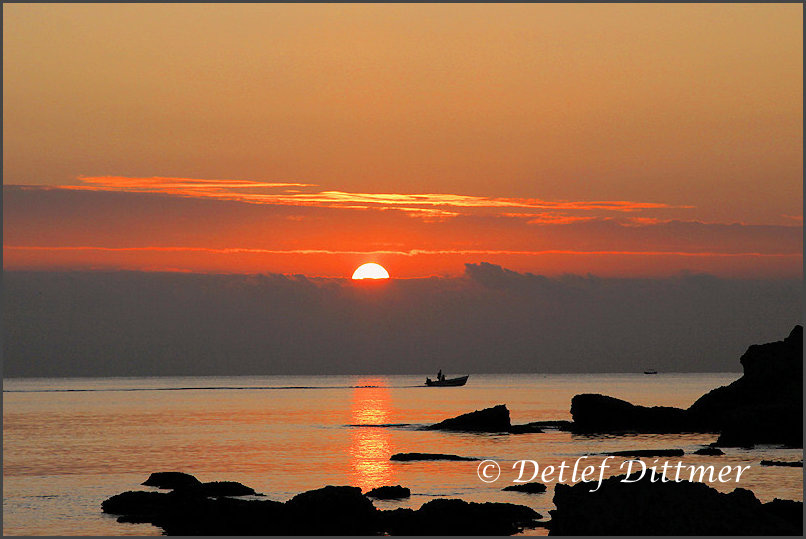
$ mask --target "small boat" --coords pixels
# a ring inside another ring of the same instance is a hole
[[[644,371],[645,376],[646,375],[652,375],[657,374],[657,371],[653,369],[651,369]]]
[[[431,380],[430,378],[426,378],[425,385],[431,387],[447,387],[464,386],[469,378],[469,375],[466,376],[441,380]]]

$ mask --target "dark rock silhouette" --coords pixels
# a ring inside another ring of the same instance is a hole
[[[168,535],[372,535],[395,534],[417,535],[428,534],[453,535],[505,535],[519,532],[525,527],[533,527],[541,516],[530,508],[521,505],[501,503],[470,503],[456,499],[439,499],[430,501],[417,510],[399,509],[392,511],[379,511],[359,488],[347,486],[328,486],[299,494],[285,503],[266,500],[246,500],[223,497],[211,498],[201,494],[199,489],[180,489],[169,493],[147,492],[127,492],[113,496],[102,503],[104,513],[121,515],[117,521],[150,523],[161,528]]]
[[[372,489],[365,494],[368,497],[379,499],[395,499],[408,498],[411,494],[410,489],[399,485],[394,486],[383,486]]]
[[[693,454],[700,455],[704,455],[715,456],[724,455],[724,452],[720,449],[716,447],[705,447],[697,450],[693,452]]]
[[[797,324],[785,340],[749,347],[740,360],[744,370],[743,376],[732,384],[715,389],[701,397],[686,410],[669,407],[648,407],[635,405],[623,400],[596,394],[581,394],[572,397],[571,412],[573,419],[572,431],[579,433],[642,432],[721,432],[715,445],[749,447],[760,443],[781,444],[793,447],[803,447],[802,409],[803,327]]]
[[[611,452],[606,454],[615,456],[638,457],[669,457],[682,456],[686,453],[681,449],[652,449],[648,450],[631,450]]]
[[[533,494],[541,493],[545,492],[547,488],[546,485],[538,482],[531,482],[529,483],[517,484],[508,486],[501,489],[504,491],[513,491],[526,493]]]
[[[231,481],[223,481],[219,482],[208,482],[191,488],[206,496],[235,496],[254,495],[258,494],[252,488],[237,482]]]
[[[510,416],[509,411],[504,404],[468,413],[452,418],[447,419],[439,423],[425,427],[425,430],[439,430],[454,431],[477,432],[508,432],[511,427]]]
[[[762,504],[750,490],[738,488],[726,495],[702,483],[690,482],[651,482],[648,475],[639,481],[630,483],[621,483],[625,475],[605,479],[597,492],[590,492],[591,486],[583,482],[572,486],[558,484],[555,488],[554,503],[557,508],[551,511],[550,535],[798,535],[802,534],[802,502],[779,501]]]
[[[523,426],[534,426],[543,429],[552,429],[562,431],[570,431],[573,425],[572,421],[564,420],[547,420],[541,421],[531,422]],[[520,426],[521,425],[513,425],[513,428]]]
[[[803,461],[782,461],[766,460],[762,460],[760,463],[761,466],[772,466],[793,467],[803,467]]]
[[[543,517],[527,506],[503,503],[480,503],[468,502],[458,499],[436,499],[428,502],[417,510],[403,509],[382,512],[382,518],[389,533],[395,535],[512,535],[527,527],[534,527],[535,521]]]
[[[512,425],[509,430],[510,434],[541,433],[545,432],[543,422],[532,422],[526,424],[516,425]]]
[[[572,398],[570,410],[573,418],[572,432],[581,433],[593,433],[627,431],[648,432],[680,432],[686,430],[685,412],[681,409],[670,407],[649,407],[634,405],[626,401],[612,397],[596,394],[579,394]]]
[[[424,453],[399,453],[391,455],[390,460],[395,461],[411,461],[434,460],[463,461],[474,461],[479,459],[472,457],[466,457],[448,454]]]
[[[189,474],[181,472],[158,472],[150,474],[149,478],[141,485],[152,486],[162,489],[174,489],[184,487],[198,486],[202,484],[197,478]]]
[[[782,444],[797,447],[803,447],[802,409],[803,343],[803,327],[797,324],[788,337],[782,341],[750,346],[740,359],[744,372],[743,376],[731,384],[713,390],[699,398],[687,411],[689,422],[698,429],[708,429],[721,432],[717,445],[726,446],[750,446],[760,443]]]
[[[138,491],[130,491],[115,495],[103,501],[101,506],[103,512],[114,514],[126,515],[145,518],[151,517],[160,513],[169,501],[169,494],[165,493]]]
[[[293,521],[303,523],[306,534],[319,535],[375,535],[380,526],[379,521],[378,511],[369,499],[362,495],[360,488],[348,486],[327,486],[322,488],[298,494],[288,501],[285,505],[290,514]]]

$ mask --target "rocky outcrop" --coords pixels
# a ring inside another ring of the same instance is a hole
[[[397,499],[408,498],[411,494],[410,489],[399,485],[394,486],[383,486],[375,488],[367,492],[365,496],[378,499]]]
[[[422,453],[398,453],[392,455],[390,458],[391,461],[421,461],[428,460],[432,461],[436,460],[459,461],[474,461],[479,459],[471,457],[465,457],[456,455],[448,454]]]
[[[803,337],[803,328],[798,324],[785,340],[761,345],[751,345],[740,360],[744,370],[743,376],[732,384],[715,389],[700,398],[688,409],[638,406],[617,398],[596,394],[579,394],[571,399],[572,431],[579,433],[646,432],[659,433],[688,432],[720,432],[716,445],[745,447],[761,443],[780,444],[796,447],[803,447],[802,408]]]
[[[573,418],[572,432],[581,433],[593,433],[626,431],[641,432],[681,432],[687,429],[684,410],[671,407],[649,407],[634,405],[626,401],[612,397],[596,394],[579,394],[572,398],[570,410]]]
[[[119,515],[118,521],[149,523],[159,527],[168,535],[374,535],[396,534],[417,535],[508,535],[536,525],[536,520],[542,517],[532,509],[521,505],[501,503],[472,503],[456,499],[439,499],[430,501],[417,510],[399,509],[392,511],[379,511],[359,488],[347,486],[328,486],[299,494],[285,503],[265,500],[247,500],[222,497],[212,498],[202,495],[195,489],[180,489],[170,493],[148,492],[127,492],[113,496],[102,503],[104,513]],[[381,488],[408,490],[398,486]]]
[[[298,494],[284,504],[287,514],[286,519],[305,531],[305,535],[374,535],[380,527],[378,511],[369,499],[362,495],[360,488],[348,486],[327,486],[322,488]]]
[[[181,472],[158,472],[150,474],[149,478],[141,485],[156,487],[162,489],[174,489],[188,487],[198,486],[202,484],[197,478],[189,474]]]
[[[532,494],[536,494],[546,492],[547,488],[545,484],[537,482],[531,482],[529,483],[517,484],[508,486],[503,488],[502,491],[512,491],[525,493]]]
[[[725,446],[750,446],[761,443],[780,444],[796,447],[803,447],[802,408],[803,343],[803,328],[798,324],[786,339],[771,343],[750,346],[740,359],[744,372],[743,376],[732,384],[715,389],[698,399],[687,411],[688,422],[695,428],[722,432],[716,445]]]
[[[425,430],[438,430],[472,432],[508,432],[511,427],[510,416],[509,411],[504,404],[460,415],[456,417],[447,419],[439,423],[425,427]]]
[[[591,486],[580,482],[573,486],[559,484],[555,487],[554,502],[556,509],[551,511],[550,535],[798,535],[802,534],[802,503],[786,501],[763,504],[749,490],[738,488],[726,495],[702,483],[690,482],[651,482],[648,475],[638,482],[622,483],[623,475],[605,479],[598,491],[590,492]]]

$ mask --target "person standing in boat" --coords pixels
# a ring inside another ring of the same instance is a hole
[[[441,369],[440,369],[437,375],[437,380],[440,381],[444,381],[445,377],[443,374]]]

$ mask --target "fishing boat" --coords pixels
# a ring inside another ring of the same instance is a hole
[[[653,369],[649,369],[651,370],[646,370],[645,369],[644,374],[648,375],[652,375],[657,374],[657,371]]]
[[[426,378],[425,385],[431,387],[447,387],[464,386],[469,378],[469,375],[466,376],[448,379],[438,380],[431,380],[430,378]]]

